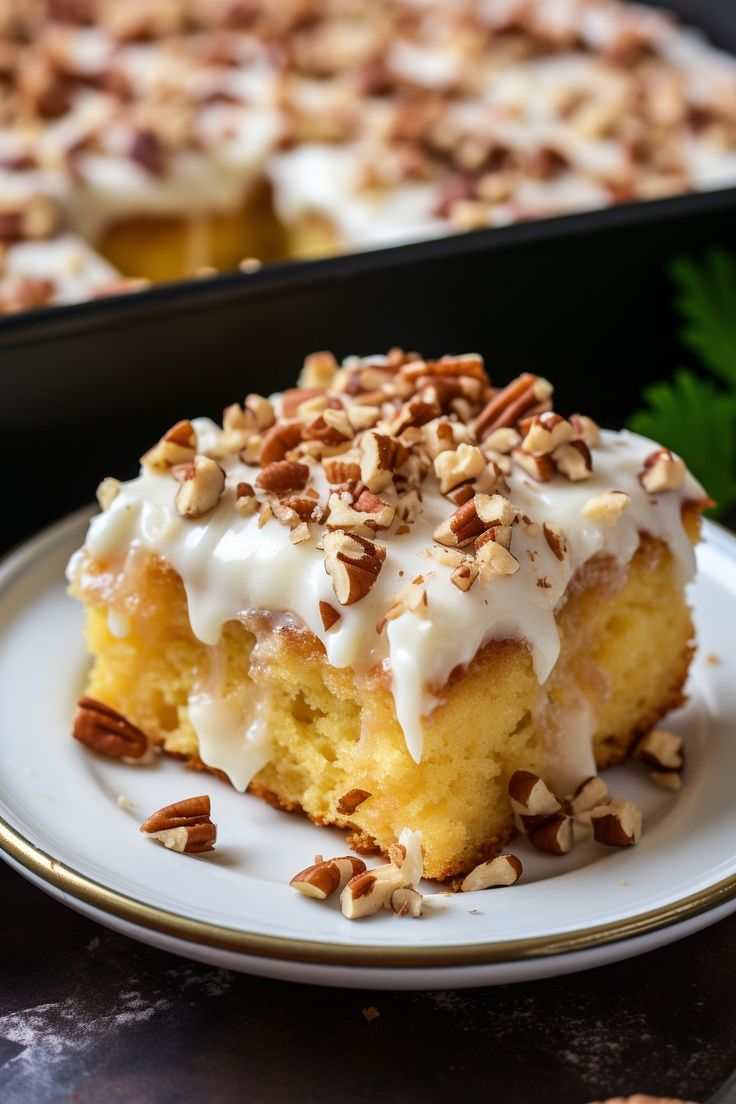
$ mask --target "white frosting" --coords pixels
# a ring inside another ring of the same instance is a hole
[[[54,239],[22,242],[9,248],[4,259],[3,274],[10,278],[39,279],[48,278],[54,282],[55,288],[54,302],[65,303],[77,302],[92,297],[97,291],[119,278],[116,270],[85,243],[81,238],[68,234]]]
[[[365,671],[382,664],[390,674],[397,716],[413,759],[421,760],[424,716],[442,699],[443,688],[452,669],[469,664],[484,643],[497,638],[528,642],[539,684],[544,684],[558,659],[560,643],[554,613],[574,573],[593,557],[604,552],[626,565],[637,549],[642,531],[666,542],[673,551],[683,583],[694,574],[694,552],[681,521],[682,501],[703,498],[704,491],[689,473],[681,490],[650,496],[637,479],[645,459],[657,446],[638,435],[603,431],[591,478],[575,484],[558,475],[546,483],[536,483],[515,467],[508,481],[512,504],[536,523],[550,522],[564,530],[569,555],[558,561],[541,533],[520,522],[513,529],[511,551],[521,565],[517,573],[478,582],[465,594],[450,582],[450,569],[427,556],[435,529],[453,510],[433,477],[422,485],[423,510],[407,535],[379,534],[387,556],[375,585],[360,602],[340,608],[341,620],[326,632],[319,611],[319,601],[337,605],[315,534],[307,543],[292,544],[289,529],[272,519],[260,529],[257,516],[243,518],[233,508],[235,485],[241,481],[254,483],[259,470],[232,458],[225,460],[226,490],[216,509],[196,520],[181,519],[173,503],[177,487],[171,476],[143,469],[138,478],[124,484],[107,511],[92,520],[85,546],[90,554],[121,570],[132,546],[162,555],[182,577],[193,633],[207,645],[217,646],[225,623],[262,610],[288,615],[290,625],[305,626],[323,643],[329,664]],[[198,690],[189,707],[204,761],[226,771],[240,789],[269,758],[257,693],[238,708],[219,705],[216,684]],[[582,702],[578,711],[559,718],[560,741],[554,757],[564,782],[580,777],[592,763],[590,740],[592,722]],[[428,602],[419,612],[404,611],[378,635],[376,627],[396,592],[420,574],[424,577]],[[589,519],[581,509],[594,494],[614,489],[627,492],[632,501],[615,524]],[[202,448],[217,429],[208,419],[194,422]],[[324,495],[326,484],[322,468],[315,463],[309,483]],[[262,662],[269,635],[255,646],[253,661]],[[78,577],[85,561],[80,555],[70,564],[70,576]],[[381,495],[391,502],[392,491]]]
[[[243,792],[253,778],[270,759],[270,740],[265,720],[266,700],[258,692],[250,697],[250,708],[232,702],[219,694],[202,691],[190,697],[188,705],[189,718],[198,738],[198,752],[204,763],[225,772],[235,788]]]
[[[278,216],[285,225],[296,225],[305,217],[315,213],[327,216],[345,245],[396,244],[440,235],[447,232],[447,224],[433,215],[439,200],[439,185],[429,182],[411,182],[376,191],[361,188],[362,161],[358,148],[315,143],[301,145],[292,151],[271,157],[267,169],[274,191],[274,201]]]

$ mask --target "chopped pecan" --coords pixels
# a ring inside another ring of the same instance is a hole
[[[327,351],[321,351],[308,355],[305,359],[303,367],[298,381],[300,389],[328,388],[333,381],[338,368],[337,362],[333,354]]]
[[[255,491],[251,484],[245,481],[237,483],[236,490],[235,507],[237,512],[244,517],[251,516],[257,512],[259,505],[258,501],[255,496]]]
[[[567,544],[564,532],[557,526],[551,523],[544,522],[542,528],[546,542],[556,558],[560,561],[564,560],[567,550]]]
[[[294,512],[302,522],[315,521],[321,520],[322,513],[317,492],[311,493],[309,487],[304,493],[288,495],[281,499],[282,506]]]
[[[641,811],[632,803],[627,801],[615,801],[595,808],[591,812],[590,816],[594,836],[597,841],[608,846],[622,847],[634,845],[641,837],[642,823]]]
[[[338,531],[326,534],[324,538],[325,568],[332,579],[333,588],[338,601],[341,605],[351,605],[365,597],[375,583],[386,556],[386,549],[358,535]]]
[[[634,758],[643,762],[660,772],[670,771],[679,772],[683,771],[685,759],[683,742],[682,738],[666,730],[652,729],[639,740],[634,750]]]
[[[450,581],[461,591],[466,592],[471,588],[479,573],[479,566],[474,562],[469,560],[463,562],[453,569],[450,576]]]
[[[545,453],[535,453],[527,452],[521,448],[515,448],[512,453],[513,462],[537,482],[546,482],[552,479],[555,473],[555,466],[551,457]]]
[[[414,524],[420,513],[422,508],[422,502],[421,493],[415,489],[410,489],[398,496],[395,509],[397,517],[410,525]]]
[[[575,439],[556,448],[552,455],[552,459],[558,470],[571,481],[576,482],[589,478],[592,474],[593,467],[591,454],[589,448],[582,439]]]
[[[625,492],[617,490],[612,490],[597,494],[586,501],[582,508],[582,512],[592,521],[603,524],[612,525],[616,523],[626,508],[631,504],[631,497]]]
[[[290,542],[295,545],[303,543],[311,539],[311,531],[307,522],[303,522],[292,527],[290,534]]]
[[[270,400],[258,394],[252,393],[246,396],[245,405],[245,409],[252,415],[257,430],[261,432],[273,426],[275,419],[275,413]]]
[[[176,509],[182,518],[196,519],[213,509],[218,503],[223,493],[225,485],[225,473],[216,461],[206,456],[197,455],[191,464],[178,465],[171,472],[181,484],[175,498]]]
[[[305,388],[299,387],[285,390],[281,397],[281,418],[289,420],[296,417],[302,405],[316,399],[322,399],[325,406],[327,401],[324,387],[315,387]]]
[[[276,494],[282,494],[289,491],[300,491],[306,486],[310,470],[308,465],[289,460],[272,461],[264,466],[256,478],[256,486]]]
[[[598,447],[600,444],[600,429],[596,422],[588,416],[579,414],[572,414],[569,420],[573,428],[574,432],[576,438],[581,440],[591,449]]]
[[[580,783],[570,798],[566,800],[564,808],[566,812],[578,819],[585,821],[585,815],[598,806],[606,804],[611,800],[607,785],[600,776],[594,775]]]
[[[407,401],[390,420],[387,427],[387,432],[392,436],[401,436],[408,428],[420,427],[440,416],[442,412],[436,398],[420,393]]]
[[[460,892],[468,892],[515,884],[523,873],[522,863],[516,856],[507,854],[498,856],[475,867],[463,880],[460,886]]]
[[[504,388],[493,395],[476,419],[474,427],[476,435],[482,441],[498,428],[515,426],[519,419],[533,411],[541,404],[546,404],[550,399],[552,392],[551,385],[542,378],[530,373],[524,373]]]
[[[472,444],[472,436],[468,427],[460,422],[452,421],[445,416],[426,423],[422,428],[422,437],[424,448],[432,461],[444,451],[456,449],[461,443]]]
[[[510,526],[516,518],[516,510],[506,498],[498,494],[492,495],[478,494],[462,505],[445,521],[440,524],[433,534],[433,540],[446,546],[460,548],[472,543],[479,535],[488,529],[503,526]]]
[[[75,739],[108,758],[127,760],[140,760],[148,750],[148,738],[144,733],[113,708],[95,699],[83,697],[78,700],[73,726],[73,735]]]
[[[399,917],[410,916],[414,918],[422,917],[422,913],[423,896],[419,891],[406,885],[395,890],[391,896],[390,902],[392,911]]]
[[[400,374],[410,380],[417,381],[428,375],[455,377],[471,377],[487,385],[491,384],[485,371],[483,358],[478,354],[472,353],[457,356],[447,355],[433,361],[424,361],[420,359],[408,362],[400,368]]]
[[[121,482],[113,477],[105,477],[98,486],[96,492],[96,498],[103,512],[107,511],[119,493],[121,488]]]
[[[182,853],[201,853],[212,849],[216,841],[216,827],[210,816],[210,799],[207,794],[179,801],[164,807],[150,816],[140,827],[141,832],[163,844],[167,848]]]
[[[351,879],[341,893],[341,906],[343,914],[349,919],[359,919],[376,913],[389,905],[394,892],[405,886],[405,880],[401,874],[401,870],[393,864],[386,865],[368,870]]]
[[[141,458],[141,464],[155,471],[165,472],[177,465],[189,463],[194,460],[197,441],[194,428],[189,420],[183,420],[178,422],[166,432],[159,442]]]
[[[359,788],[353,788],[341,796],[338,800],[336,806],[337,812],[343,815],[352,815],[360,805],[373,795],[370,792]]]
[[[419,616],[423,615],[428,605],[428,601],[424,577],[420,575],[408,585],[400,589],[392,598],[390,606],[382,618],[377,622],[376,629],[377,633],[382,633],[387,623],[398,618],[407,612],[413,612]]]
[[[361,452],[360,477],[371,492],[377,493],[389,485],[396,470],[406,462],[409,456],[409,450],[397,439],[374,431],[364,433],[360,443]]]
[[[352,449],[334,456],[323,458],[322,465],[329,483],[334,485],[339,484],[356,482],[362,478],[361,459],[357,449]],[[375,487],[368,488],[376,491]]]
[[[27,196],[0,197],[0,241],[10,242],[45,238],[51,235],[55,228],[58,216],[57,210],[49,197],[39,194],[32,194]]]
[[[328,511],[325,523],[329,530],[343,529],[369,536],[374,535],[377,530],[388,528],[392,523],[395,511],[393,506],[381,499],[359,484],[356,492],[345,491],[332,493],[328,500]]]
[[[354,403],[347,409],[348,419],[354,433],[357,434],[365,430],[373,428],[379,421],[381,414],[381,410],[379,406],[373,405],[362,405]]]
[[[541,414],[521,419],[519,423],[520,432],[524,435],[521,446],[526,452],[552,453],[560,446],[565,444],[573,439],[574,431],[573,426],[564,418],[552,411],[548,411]]]
[[[489,576],[514,574],[520,567],[519,561],[511,554],[506,545],[506,541],[510,539],[510,528],[506,533],[503,527],[489,529],[476,543],[476,560],[481,569],[482,580]]]
[[[141,128],[134,132],[129,149],[129,155],[132,160],[137,163],[148,173],[153,176],[161,176],[165,175],[167,160],[166,151],[160,139],[155,131],[149,128]]]
[[[332,409],[328,407],[304,425],[302,436],[306,440],[312,440],[319,441],[328,446],[341,446],[353,438],[353,430],[346,413],[343,409]]]
[[[352,856],[345,856],[317,862],[301,871],[292,878],[289,885],[302,894],[320,900],[324,900],[336,892],[340,892],[350,880],[364,873],[367,865],[361,860]]]
[[[259,458],[261,465],[265,466],[271,463],[284,460],[286,453],[295,448],[302,441],[302,426],[295,422],[278,422],[265,432],[262,439]]]
[[[660,448],[647,456],[638,477],[642,486],[648,493],[655,494],[669,490],[678,490],[683,486],[686,473],[684,462],[680,458],[675,456],[667,448]]]
[[[563,813],[559,813],[546,820],[538,826],[530,830],[528,836],[530,843],[539,850],[551,854],[560,856],[568,853],[573,845],[573,818]]]
[[[512,809],[517,819],[517,824],[522,830],[529,832],[560,812],[561,804],[540,777],[528,771],[520,770],[514,773],[509,782],[508,791]]]
[[[447,494],[459,485],[475,479],[485,470],[486,460],[480,449],[472,445],[462,443],[454,450],[447,450],[440,453],[434,460],[434,470],[440,482],[440,490],[442,494]]]
[[[446,409],[454,402],[461,400],[467,402],[471,408],[479,404],[483,393],[483,384],[473,377],[459,376],[428,375],[421,380],[423,388],[431,388],[441,406]]]
[[[483,442],[483,451],[486,456],[495,452],[501,453],[503,455],[511,453],[514,449],[520,446],[522,440],[521,434],[511,427],[501,427],[489,433],[488,433]]]
[[[321,600],[319,602],[319,610],[324,630],[328,631],[341,619],[342,615],[328,602]]]

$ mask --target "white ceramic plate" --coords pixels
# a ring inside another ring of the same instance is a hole
[[[64,566],[69,555],[82,541],[86,517],[80,514],[53,527],[8,557],[0,569],[0,845],[8,861],[43,889],[104,924],[162,948],[237,970],[325,984],[394,988],[448,987],[509,982],[569,972],[628,957],[689,934],[736,909],[736,738],[736,682],[732,646],[736,607],[736,538],[713,525],[706,525],[706,542],[699,550],[700,575],[693,591],[700,646],[691,677],[690,704],[671,719],[671,727],[685,736],[688,760],[685,788],[674,796],[653,786],[643,769],[631,764],[608,773],[610,789],[635,800],[645,812],[645,833],[638,847],[618,852],[587,842],[562,859],[531,852],[521,840],[514,847],[525,865],[524,880],[512,889],[440,897],[419,921],[385,914],[359,922],[346,921],[335,904],[307,900],[288,889],[288,879],[317,853],[341,853],[346,848],[342,834],[277,811],[211,777],[187,773],[179,763],[163,759],[149,767],[131,767],[98,758],[70,739],[70,720],[86,671],[81,608],[65,594]],[[140,820],[163,804],[204,791],[210,792],[219,833],[217,850],[196,858],[169,852],[138,834]]]

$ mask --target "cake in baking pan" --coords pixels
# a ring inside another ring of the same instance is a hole
[[[140,476],[124,484],[105,478],[98,491],[102,508],[68,570],[72,592],[87,608],[87,642],[94,661],[75,730],[83,742],[116,716],[131,759],[160,748],[286,810],[303,811],[316,823],[347,828],[354,849],[387,852],[407,826],[422,835],[425,875],[439,879],[464,874],[502,849],[515,826],[508,782],[519,770],[543,779],[561,799],[605,767],[621,761],[661,716],[681,702],[694,642],[684,586],[693,574],[699,514],[708,499],[678,456],[635,434],[602,430],[584,414],[555,412],[551,383],[527,372],[504,386],[493,386],[478,354],[431,359],[394,349],[389,354],[336,361],[328,352],[308,356],[297,387],[267,398],[253,394],[225,409],[221,426],[203,418],[176,423],[142,458]]]
[[[84,298],[110,288],[109,272],[78,279],[92,249],[121,276],[165,280],[211,267],[232,268],[243,258],[309,257],[382,245],[734,183],[736,172],[736,61],[652,9],[615,0],[256,0],[72,0],[9,0],[0,12],[0,240],[1,310]],[[37,243],[33,275],[16,276],[28,259],[14,255],[28,241]],[[60,252],[53,241],[58,234],[80,238],[80,251]]]

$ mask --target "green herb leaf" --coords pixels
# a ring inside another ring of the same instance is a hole
[[[678,290],[676,302],[684,323],[681,335],[683,342],[699,356],[705,366],[718,376],[731,388],[736,388],[736,258],[723,250],[711,250],[699,263],[683,257],[673,263],[671,271]]]
[[[703,379],[685,369],[679,369],[672,382],[659,382],[645,389],[643,397],[648,407],[634,414],[629,421],[629,428],[670,448],[684,458],[690,468],[718,504],[713,514],[721,514],[736,501],[736,393],[726,394],[717,389],[709,380]],[[733,301],[736,305],[736,282]],[[733,350],[736,356],[736,338]]]

